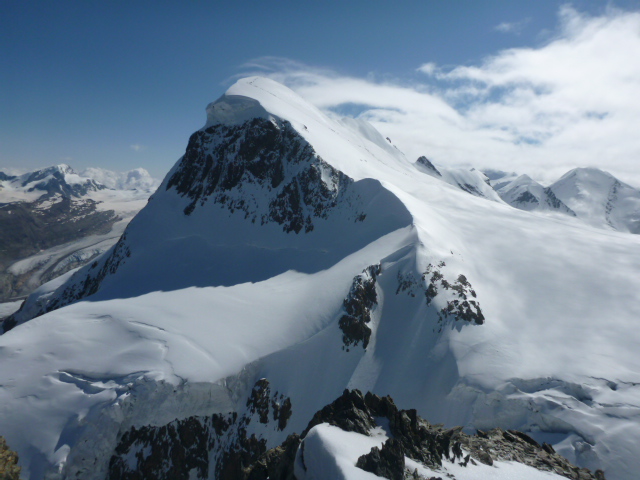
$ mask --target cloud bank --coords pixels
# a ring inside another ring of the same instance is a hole
[[[559,26],[555,36],[544,44],[536,47],[503,50],[473,66],[460,66],[446,69],[429,62],[419,67],[417,80],[381,80],[374,78],[357,78],[279,58],[262,58],[245,65],[245,70],[268,76],[288,85],[323,110],[365,118],[413,159],[425,155],[440,164],[452,166],[471,166],[529,173],[542,182],[551,182],[570,169],[579,166],[593,166],[609,171],[624,181],[640,186],[640,60],[640,13],[610,9],[600,16],[589,16],[566,6],[559,11]]]

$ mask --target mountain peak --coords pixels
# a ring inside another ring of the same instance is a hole
[[[62,163],[50,168],[53,169],[57,169],[60,173],[65,174],[73,174],[75,173],[73,169],[67,164]]]
[[[571,170],[549,187],[557,197],[574,210],[578,217],[595,226],[608,228],[635,233],[640,233],[640,222],[638,214],[638,208],[640,204],[640,191],[620,181],[610,173],[593,167],[583,167]]]
[[[306,119],[323,120],[323,114],[287,87],[273,80],[263,77],[255,76],[240,79],[228,89],[226,93],[218,99],[207,106],[207,121],[205,128],[217,124],[236,125],[241,124],[253,118],[273,119],[275,117],[288,120],[293,123],[298,122],[304,125]]]
[[[557,185],[570,179],[576,179],[580,181],[587,182],[617,181],[617,179],[610,173],[594,167],[577,167],[564,174],[559,180],[555,182]]]
[[[207,117],[207,121],[205,128],[218,124],[233,125],[238,125],[254,118],[262,118],[269,119],[270,115],[261,105],[259,101],[245,96],[225,94],[217,100],[209,104],[206,109]]]

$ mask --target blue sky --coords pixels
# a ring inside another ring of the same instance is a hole
[[[411,154],[426,150],[441,163],[465,164],[465,151],[447,156],[446,142],[454,133],[434,137],[414,150],[403,122],[417,122],[408,117],[395,122],[384,110],[391,111],[394,95],[400,92],[427,92],[467,122],[461,129],[511,131],[509,117],[474,117],[482,114],[480,106],[494,105],[502,93],[494,77],[487,81],[491,58],[497,61],[509,49],[542,50],[575,34],[570,23],[582,19],[582,34],[600,18],[627,18],[640,10],[639,1],[576,1],[568,5],[557,1],[429,1],[395,2],[362,1],[286,2],[204,2],[198,1],[108,2],[86,1],[33,2],[4,0],[0,8],[0,167],[29,169],[65,162],[80,170],[91,165],[121,171],[141,166],[161,178],[183,153],[189,134],[204,124],[206,104],[220,96],[238,75],[260,72],[280,79],[320,106],[333,111],[348,111],[344,104],[361,103],[366,105],[366,117],[380,129],[389,128]],[[470,137],[470,145],[481,150],[474,160],[492,166],[509,166],[519,153],[494,148]],[[502,141],[543,145],[555,134],[518,124],[514,137]],[[357,95],[329,98],[345,81],[360,82],[371,89],[372,98],[388,98],[383,106]],[[490,93],[469,92],[469,86],[493,81]],[[619,155],[628,159],[636,151],[633,145]],[[615,171],[628,174],[634,167],[615,167]],[[427,122],[423,126],[429,132],[440,127]],[[607,117],[609,109],[590,113]],[[414,137],[425,137],[416,129]]]

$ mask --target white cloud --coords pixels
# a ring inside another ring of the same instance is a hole
[[[493,29],[502,33],[511,33],[517,35],[519,35],[527,24],[531,21],[529,18],[516,22],[502,22]]]
[[[142,151],[146,149],[146,146],[138,144],[132,144],[134,145],[130,145],[130,148],[136,152],[138,152]]]
[[[563,7],[559,12],[560,25],[553,39],[538,47],[510,49],[499,52],[475,66],[461,66],[445,70],[430,62],[417,69],[425,74],[424,81],[406,81],[345,76],[333,71],[306,66],[289,60],[273,58],[258,59],[245,67],[254,73],[269,76],[288,85],[317,106],[326,110],[339,111],[349,105],[359,105],[360,116],[372,122],[385,136],[389,136],[411,158],[424,154],[441,164],[464,165],[527,172],[544,181],[552,180],[571,168],[579,166],[595,166],[610,171],[624,180],[640,185],[640,136],[637,132],[640,124],[640,13],[609,9],[605,14],[593,18],[568,7]]]
[[[421,66],[419,70],[428,75],[433,75],[438,71],[437,66],[434,62],[430,62]]]

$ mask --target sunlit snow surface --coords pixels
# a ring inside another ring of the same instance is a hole
[[[10,302],[0,303],[0,318],[3,318],[17,311],[22,303],[22,301],[12,301],[14,302]]]
[[[290,396],[294,410],[287,431],[302,431],[315,411],[336,398],[346,386],[392,396],[400,408],[414,408],[429,421],[482,429],[494,426],[523,429],[548,442],[568,458],[592,469],[603,468],[609,479],[633,480],[640,469],[637,447],[640,443],[640,304],[640,237],[584,226],[575,221],[516,210],[504,204],[473,196],[422,172],[396,150],[361,126],[334,122],[278,83],[256,77],[239,81],[222,100],[223,112],[208,107],[208,122],[238,123],[252,115],[289,121],[327,163],[353,178],[361,194],[372,197],[371,221],[345,229],[347,210],[338,210],[311,233],[285,234],[278,225],[247,224],[242,214],[232,214],[208,203],[186,218],[182,211],[189,201],[162,187],[126,230],[133,254],[115,275],[108,276],[96,296],[29,321],[0,337],[0,432],[19,453],[26,477],[41,478],[46,469],[95,464],[96,477],[104,469],[119,430],[135,424],[157,424],[192,415],[241,409],[246,391],[258,378],[266,377],[274,390]],[[415,297],[398,290],[399,273],[419,279],[428,265],[445,261],[444,272],[454,279],[463,273],[474,288],[486,320],[484,326],[455,322],[438,331],[436,308],[426,306],[424,292],[417,290]],[[370,346],[344,349],[338,323],[353,277],[377,262],[383,266],[377,284],[378,304],[372,315]],[[521,479],[518,465],[505,464],[496,469]],[[287,432],[265,433],[271,447],[283,440]],[[471,476],[458,478],[485,478],[479,469]]]
[[[327,424],[320,424],[311,429],[298,452],[295,464],[295,475],[298,480],[371,480],[383,478],[355,467],[359,457],[369,453],[373,447],[380,447],[387,439],[386,435],[375,432],[370,436],[344,431],[337,427]],[[423,478],[449,478],[460,480],[559,480],[566,478],[549,472],[543,472],[517,462],[495,461],[492,467],[482,464],[465,467],[455,462],[444,459],[442,468],[438,470],[429,469],[405,456],[405,467],[411,472],[417,471]]]

